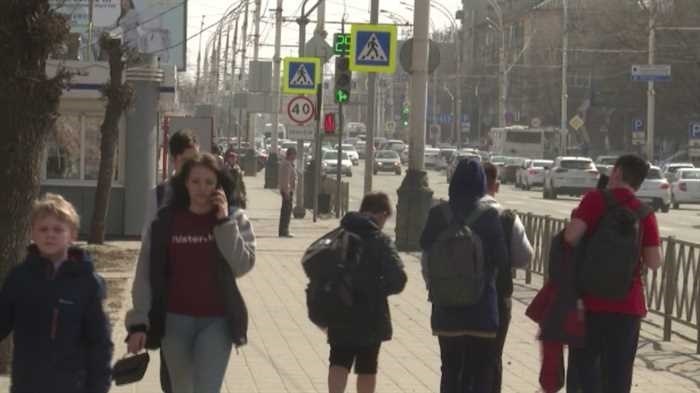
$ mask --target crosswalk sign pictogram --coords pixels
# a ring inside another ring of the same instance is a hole
[[[386,73],[394,73],[396,68],[397,38],[397,31],[395,25],[353,24],[351,30],[350,49],[350,69],[354,71]]]
[[[284,58],[283,84],[282,89],[285,94],[316,94],[316,89],[320,82],[321,67],[319,58]]]

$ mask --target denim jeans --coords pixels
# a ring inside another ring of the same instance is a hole
[[[440,391],[442,393],[492,393],[494,388],[497,367],[498,355],[497,340],[493,338],[485,338],[466,336],[453,337],[439,336],[439,342],[442,362],[441,369],[442,373]]]
[[[167,364],[168,371],[174,393],[219,393],[227,367],[232,347],[232,342],[226,319],[222,317],[194,317],[178,314],[168,313],[166,317],[166,324],[165,335],[162,342],[162,348]]]

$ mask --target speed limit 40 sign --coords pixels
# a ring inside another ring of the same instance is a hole
[[[312,98],[305,96],[294,96],[289,99],[285,107],[287,118],[286,126],[288,139],[297,140],[313,140],[316,127],[313,121],[316,112],[315,103]]]

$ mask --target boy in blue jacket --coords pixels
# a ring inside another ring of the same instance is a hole
[[[29,246],[26,260],[11,270],[0,292],[0,341],[13,332],[14,344],[10,393],[106,393],[111,387],[111,359],[113,350],[108,319],[103,309],[102,302],[105,297],[105,288],[102,278],[96,274],[88,254],[82,249],[70,246],[76,237],[79,225],[79,218],[72,205],[59,195],[49,194],[35,203],[31,216],[31,236],[33,244]]]

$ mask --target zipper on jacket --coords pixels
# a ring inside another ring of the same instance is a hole
[[[50,337],[52,341],[56,339],[57,327],[58,323],[59,311],[57,307],[54,307],[53,310],[52,320],[51,324]]]

